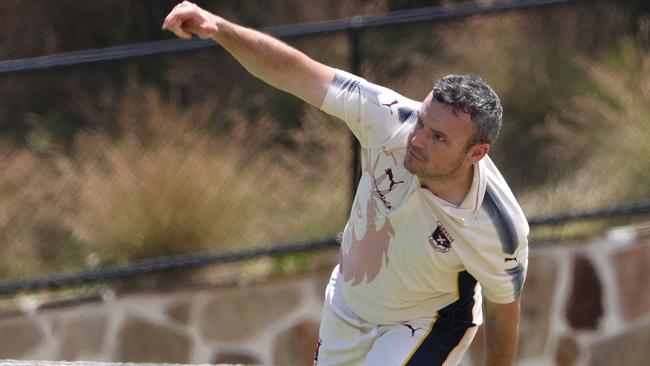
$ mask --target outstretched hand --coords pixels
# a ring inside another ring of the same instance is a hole
[[[190,39],[194,34],[202,39],[207,39],[215,35],[219,30],[217,22],[220,18],[213,14],[188,1],[184,1],[174,7],[165,19],[161,29],[171,31],[179,37],[185,39]]]

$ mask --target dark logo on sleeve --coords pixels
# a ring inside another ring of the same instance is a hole
[[[437,220],[437,227],[429,237],[428,240],[433,249],[441,253],[446,253],[451,249],[451,244],[454,240],[453,238],[442,224]]]
[[[397,104],[400,102],[396,99],[389,103],[382,103],[382,106],[385,106],[389,108],[391,115],[393,115],[393,113],[392,106]]]

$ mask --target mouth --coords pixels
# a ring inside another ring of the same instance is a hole
[[[407,149],[407,155],[415,159],[423,162],[424,160],[425,159],[418,154],[409,146]]]

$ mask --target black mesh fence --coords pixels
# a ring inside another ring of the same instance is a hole
[[[189,270],[212,265],[238,262],[268,257],[278,257],[308,252],[311,253],[326,249],[337,248],[339,244],[338,239],[334,238],[289,244],[279,244],[253,249],[232,252],[205,254],[192,254],[150,259],[132,263],[128,265],[89,270],[72,273],[65,273],[37,278],[27,278],[9,281],[0,281],[0,295],[8,295],[21,292],[75,286],[92,283],[129,279],[148,275],[164,273],[181,270]],[[650,202],[641,202],[637,203],[603,208],[598,210],[566,213],[529,218],[529,223],[532,229],[540,227],[562,225],[593,220],[608,220],[624,218],[647,218],[650,214]]]

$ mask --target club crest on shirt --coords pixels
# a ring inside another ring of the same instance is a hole
[[[445,227],[437,220],[437,227],[428,238],[430,245],[438,252],[442,253],[446,253],[451,249],[451,245],[454,240]]]

